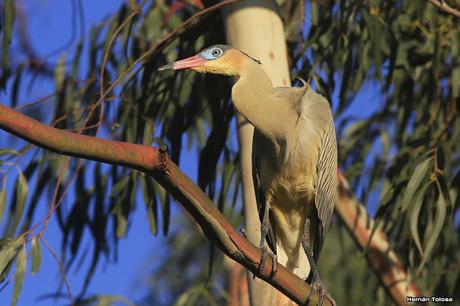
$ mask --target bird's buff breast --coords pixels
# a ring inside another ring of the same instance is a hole
[[[280,169],[274,169],[270,167],[263,167],[267,171],[262,171],[261,176],[262,187],[267,199],[276,216],[278,212],[287,217],[293,214],[293,218],[300,217],[304,218],[308,216],[314,204],[314,198],[315,192],[314,187],[313,176],[308,173],[307,169],[285,166]],[[292,220],[293,225],[298,226],[297,220]],[[289,220],[285,220],[290,224]]]
[[[270,208],[274,218],[273,228],[275,232],[279,258],[282,264],[302,278],[306,278],[310,270],[308,261],[301,245],[301,240],[306,219],[311,217],[315,212],[314,198],[315,194],[311,180],[311,176],[303,175],[294,178],[286,174],[287,170],[279,172],[265,187],[266,189],[267,202],[270,204]]]

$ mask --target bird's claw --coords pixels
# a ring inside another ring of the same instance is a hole
[[[261,274],[263,270],[268,255],[270,255],[272,258],[272,270],[270,275],[272,276],[275,275],[276,272],[278,268],[277,265],[277,255],[269,252],[268,253],[267,246],[263,245],[259,247],[261,248],[262,253],[260,263],[258,269],[258,273]]]
[[[324,298],[326,297],[331,301],[333,306],[337,306],[335,301],[330,294],[326,291],[325,287],[319,279],[319,278],[314,279],[316,280],[312,280],[310,293],[309,294],[304,305],[306,306],[310,305],[311,299],[314,292],[319,292],[320,297],[318,302],[317,305],[322,306],[323,304]]]

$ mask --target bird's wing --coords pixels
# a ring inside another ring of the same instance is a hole
[[[319,256],[320,251],[326,234],[330,224],[333,212],[336,194],[337,158],[337,147],[335,129],[332,119],[324,131],[319,151],[317,166],[317,181],[315,195],[315,204],[318,212],[318,216],[320,221],[320,225],[316,234],[315,245],[315,257]]]
[[[263,222],[263,218],[265,207],[267,204],[265,196],[261,187],[260,174],[260,161],[257,155],[255,153],[253,156],[252,164],[253,178],[255,194],[259,217],[261,223]],[[268,245],[275,255],[276,253],[276,238],[274,234],[273,225],[273,216],[270,210],[269,212],[269,225],[268,223],[269,229],[268,234],[266,240]]]

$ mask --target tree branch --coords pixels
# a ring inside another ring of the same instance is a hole
[[[388,239],[379,226],[372,235],[374,220],[369,217],[365,208],[353,195],[348,183],[342,173],[338,171],[338,197],[335,208],[338,215],[347,228],[361,250],[366,250],[365,254],[367,261],[379,278],[382,284],[391,296],[394,301],[397,305],[407,305],[406,296],[422,296],[420,291],[413,282],[409,281],[405,268],[388,242]],[[420,305],[426,305],[425,302]],[[372,237],[372,240],[368,240]]]
[[[444,0],[427,0],[430,2],[445,12],[446,12],[460,18],[460,11],[449,6]]]
[[[271,276],[272,258],[268,257],[263,270],[258,272],[259,262],[262,254],[260,250],[237,232],[200,188],[193,182],[168,158],[165,150],[140,145],[102,139],[73,133],[53,128],[28,117],[4,105],[0,105],[0,128],[42,148],[61,154],[113,164],[121,165],[136,169],[154,177],[192,216],[200,226],[207,238],[228,256],[244,266],[258,277],[269,283],[295,302],[303,305],[311,289],[310,285],[289,271],[283,265],[278,265],[278,269],[275,275]],[[316,304],[320,298],[316,291],[311,300],[312,304]],[[330,300],[326,298],[323,305],[332,305]]]

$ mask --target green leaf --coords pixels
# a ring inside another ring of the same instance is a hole
[[[154,128],[155,128],[153,122],[149,120],[148,119],[145,123],[142,143],[145,145],[150,145],[152,144]]]
[[[150,230],[153,235],[157,235],[157,205],[154,190],[153,183],[151,180],[151,178],[146,175],[140,177],[142,194],[147,210],[148,217]]]
[[[3,38],[2,45],[2,65],[5,69],[8,65],[9,55],[9,48],[11,41],[13,30],[13,25],[14,25],[16,9],[15,4],[15,0],[4,0],[3,5],[3,9],[2,16],[3,14],[2,34]]]
[[[4,239],[0,239],[0,281],[3,281],[7,275],[7,271],[6,271],[10,265],[13,259],[17,254],[22,243],[22,239],[17,239],[15,240],[8,238]]]
[[[418,190],[416,194],[413,198],[413,202],[411,206],[409,214],[410,218],[410,230],[415,243],[420,254],[421,256],[423,253],[423,251],[419,233],[418,230],[418,221],[420,211],[422,206],[426,188],[432,183],[428,183],[422,188]]]
[[[429,169],[431,165],[431,159],[427,159],[417,165],[410,179],[403,197],[402,204],[402,210],[403,212],[409,207],[412,202],[413,197],[415,197],[417,190],[420,186],[423,181],[426,177]]]
[[[15,216],[13,225],[13,229],[14,231],[17,227],[22,216],[24,209],[27,197],[28,191],[28,185],[27,180],[23,173],[20,170],[16,186],[16,203]]]
[[[31,244],[31,252],[32,264],[32,268],[31,275],[35,275],[39,270],[41,263],[42,257],[42,253],[40,245],[38,240],[36,236],[33,236]]]
[[[420,271],[421,269],[426,263],[430,257],[431,253],[444,225],[445,217],[446,219],[447,206],[447,202],[442,193],[440,193],[436,205],[436,212],[434,220],[434,223],[425,240],[425,246],[421,263],[418,270]]]
[[[384,32],[381,25],[376,17],[368,13],[367,11],[363,10],[363,18],[366,24],[371,40],[372,44],[372,53],[376,68],[382,66],[382,58],[381,47],[383,46],[384,36]],[[375,69],[379,78],[382,71],[380,69]]]
[[[148,208],[147,215],[148,213],[149,226],[150,230],[153,235],[157,235],[158,230],[157,227],[157,213],[155,207],[152,205],[151,204]]]
[[[63,85],[65,77],[66,59],[66,54],[64,53],[59,59],[56,65],[55,71],[54,72],[54,76],[56,89],[61,89]]]
[[[452,92],[453,98],[458,98],[460,95],[460,67],[455,67],[457,68],[452,69],[452,86]]]
[[[319,14],[318,5],[316,3],[312,2],[311,5],[311,13],[310,11],[311,19],[311,25],[314,26],[318,25],[319,21]]]
[[[125,236],[128,222],[127,218],[122,212],[118,212],[116,216],[117,223],[116,230],[116,236],[119,238],[121,238]]]
[[[113,187],[111,192],[109,196],[112,197],[113,197],[119,194],[122,190],[126,189],[129,181],[130,177],[127,175],[117,182]]]
[[[0,191],[0,223],[1,223],[5,209],[7,200],[6,195],[6,180],[4,180],[2,184],[3,186],[1,190]]]
[[[386,131],[382,131],[380,136],[381,136],[380,140],[382,145],[382,155],[384,159],[386,159],[388,158],[391,146],[391,140],[388,133]]]
[[[9,148],[4,148],[0,149],[0,156],[5,155],[17,155],[21,154],[17,151]]]
[[[23,246],[20,251],[17,258],[16,263],[15,281],[14,285],[12,301],[11,302],[11,306],[15,306],[17,303],[24,279],[27,263],[27,257],[25,245],[24,243]]]

